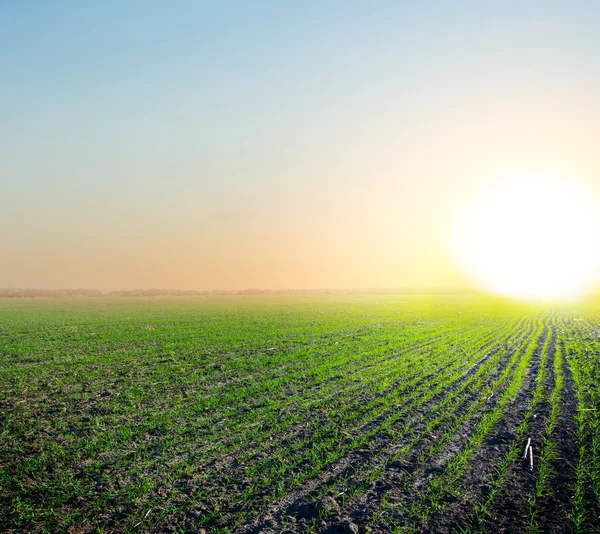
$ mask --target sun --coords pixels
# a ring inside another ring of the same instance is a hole
[[[571,300],[583,297],[594,288],[600,269],[600,218],[600,206],[591,193],[574,180],[554,173],[540,172],[507,176],[485,186],[468,200],[455,229],[454,248],[459,266],[480,288],[497,294],[525,299],[542,300]]]

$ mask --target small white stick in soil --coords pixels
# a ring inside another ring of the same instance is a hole
[[[527,442],[527,444],[525,448],[523,458],[525,459],[527,458],[528,450],[530,446],[531,442],[531,438],[529,438]]]
[[[531,446],[529,447],[530,459],[530,470],[533,471],[533,447]]]

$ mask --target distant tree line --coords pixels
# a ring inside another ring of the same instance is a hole
[[[150,289],[117,290],[103,291],[95,289],[78,288],[74,289],[46,289],[24,288],[0,288],[0,298],[67,298],[90,297],[158,297],[171,296],[180,297],[209,296],[287,295],[349,295],[372,294],[449,294],[465,293],[464,291],[441,289],[413,289],[391,288],[345,289],[285,289],[277,290],[271,289],[217,290],[196,290]]]
[[[149,289],[115,290],[103,291],[95,289],[78,288],[74,289],[47,289],[25,288],[0,288],[0,298],[60,298],[83,297],[150,297],[173,296],[179,297],[194,296],[219,296],[266,295],[313,294],[323,294],[332,292],[327,290],[282,290],[260,289],[228,290],[184,290],[162,289],[153,288]]]
[[[0,298],[36,298],[40,297],[53,298],[78,297],[99,297],[104,296],[101,290],[80,288],[72,289],[44,289],[22,288],[0,288]]]

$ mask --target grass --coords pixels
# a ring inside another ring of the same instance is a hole
[[[473,296],[434,297],[380,295],[326,297],[113,298],[0,300],[0,530],[10,532],[191,532],[234,532],[246,526],[265,531],[319,531],[351,519],[376,531],[418,531],[440,527],[472,532],[485,530],[487,518],[499,515],[505,495],[517,492],[528,522],[518,527],[533,533],[546,530],[552,500],[566,483],[570,490],[559,519],[576,532],[592,532],[600,505],[600,396],[596,388],[600,374],[598,327],[600,316],[593,306],[582,310],[544,310]],[[520,458],[525,438],[535,431],[536,469],[525,476]],[[560,431],[569,421],[576,430],[576,455],[560,465],[567,446]],[[512,437],[495,449],[489,449],[497,434],[507,429]]]

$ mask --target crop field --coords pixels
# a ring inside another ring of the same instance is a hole
[[[472,296],[327,295],[315,297],[116,298],[0,300],[0,531],[9,533],[232,532],[417,532],[495,533],[600,532],[600,307],[543,309]]]

